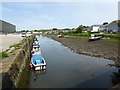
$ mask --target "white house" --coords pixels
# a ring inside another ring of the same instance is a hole
[[[101,25],[93,25],[90,27],[90,31],[93,32],[99,32],[99,29]]]

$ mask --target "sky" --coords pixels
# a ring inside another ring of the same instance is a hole
[[[0,19],[1,19],[8,22],[13,24],[17,26],[16,27],[17,31],[24,30],[39,30],[43,29],[62,28],[75,28],[82,24],[83,25],[87,26],[103,24],[103,22],[111,22],[118,19],[118,2],[6,2],[8,1],[0,3],[1,7],[0,8]]]

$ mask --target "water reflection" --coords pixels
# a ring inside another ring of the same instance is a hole
[[[47,63],[47,73],[44,74],[44,72],[38,71],[30,72],[32,73],[31,76],[29,88],[63,88],[78,87],[78,88],[82,87],[89,88],[89,87],[96,88],[94,87],[99,88],[97,87],[105,88],[112,87],[112,85],[111,76],[114,70],[117,68],[105,66],[109,63],[114,63],[113,61],[104,59],[102,58],[98,58],[82,55],[74,53],[69,49],[64,46],[60,43],[49,38],[45,37],[38,37],[39,43],[40,41],[41,50],[42,54],[45,59]]]
[[[116,66],[120,67],[120,61],[116,61],[115,63],[115,67]]]
[[[120,83],[120,70],[119,68],[117,72],[113,72],[112,79],[113,86]]]
[[[39,71],[33,71],[34,73],[34,81],[36,81],[39,75],[43,75],[46,74],[46,70],[41,70]]]

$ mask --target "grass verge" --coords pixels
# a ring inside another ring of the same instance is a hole
[[[0,59],[2,59],[8,57],[8,54],[4,51],[0,53]]]

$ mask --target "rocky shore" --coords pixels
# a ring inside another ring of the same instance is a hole
[[[120,59],[117,57],[119,56],[118,53],[118,40],[104,39],[99,40],[95,41],[88,41],[88,37],[74,37],[74,36],[59,38],[55,37],[52,35],[48,35],[48,37],[49,37],[57,41],[58,41],[63,44],[63,45],[68,47],[73,51],[80,54],[92,56],[102,58],[108,59],[116,61],[120,61]]]

